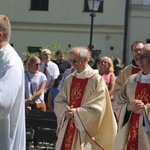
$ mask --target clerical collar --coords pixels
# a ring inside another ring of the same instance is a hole
[[[87,77],[88,75],[89,64],[86,69],[82,72],[80,73],[76,72],[76,77],[78,78],[82,78],[83,79]]]
[[[150,79],[150,73],[148,74],[144,74],[146,73],[142,72],[142,78],[149,79]]]
[[[135,60],[134,58],[131,62],[132,66],[137,67],[138,67],[138,66],[135,61]]]
[[[142,71],[142,74],[140,80],[141,83],[150,83],[150,74],[144,75]]]

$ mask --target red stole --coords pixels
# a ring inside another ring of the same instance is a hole
[[[140,115],[133,113],[131,117],[130,126],[129,133],[130,137],[128,142],[127,145],[127,150],[138,150],[138,139],[139,123],[139,119]],[[150,84],[144,83],[139,83],[138,81],[135,93],[135,99],[137,99],[142,100],[144,104],[150,103]]]
[[[133,67],[132,65],[132,69],[131,74],[135,74],[139,72],[141,69],[137,67]]]
[[[72,104],[74,109],[75,108],[80,107],[82,100],[85,89],[88,79],[89,78],[82,79],[78,79],[80,78],[73,77],[70,91],[70,107]],[[65,134],[62,145],[61,150],[71,150],[72,148],[72,144],[75,132],[76,127],[75,126],[74,119],[69,119],[65,133]]]

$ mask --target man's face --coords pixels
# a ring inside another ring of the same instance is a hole
[[[51,55],[49,51],[45,51],[47,52],[44,52],[42,56],[42,60],[46,63],[50,61],[51,59]]]
[[[76,71],[81,72],[83,67],[84,64],[85,66],[84,59],[84,58],[80,56],[73,53],[70,53],[69,56],[69,61],[72,66],[74,69],[74,70],[78,70]]]
[[[138,60],[137,57],[139,53],[140,55],[141,50],[144,46],[144,44],[142,43],[138,43],[140,44],[133,45],[133,50],[131,50],[131,53],[133,57],[135,60],[136,64],[138,64]]]
[[[59,63],[60,62],[64,61],[64,53],[58,53],[60,54],[56,55],[56,59]]]
[[[147,50],[143,48],[141,51],[141,52],[138,56],[138,64],[141,69],[144,73],[150,72],[150,51],[147,51]]]

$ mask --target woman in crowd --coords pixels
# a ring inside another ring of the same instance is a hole
[[[32,56],[28,62],[28,72],[25,72],[25,102],[28,110],[29,109],[36,109],[37,103],[41,103],[43,104],[44,102],[44,89],[46,84],[46,80],[47,80],[45,75],[43,73],[39,72],[40,65],[41,63],[40,59],[36,56]],[[43,105],[43,109],[44,109],[45,105]]]
[[[99,65],[99,73],[103,78],[104,79],[109,91],[110,96],[112,104],[113,106],[113,97],[112,93],[114,88],[115,82],[115,77],[114,72],[113,63],[111,59],[112,58],[110,58],[106,56],[104,58],[103,56],[100,60]]]

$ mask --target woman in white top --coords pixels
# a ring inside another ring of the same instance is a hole
[[[31,57],[28,63],[28,72],[25,73],[25,98],[26,106],[31,106],[31,109],[35,109],[33,108],[35,103],[44,103],[44,90],[46,83],[47,80],[45,75],[41,72],[39,72],[39,70],[41,63],[40,59],[36,56],[32,56],[34,57]]]

